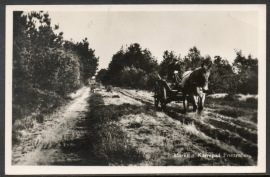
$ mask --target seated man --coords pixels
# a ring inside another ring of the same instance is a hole
[[[168,71],[167,80],[169,83],[168,85],[174,89],[179,89],[177,88],[181,87],[181,80],[178,74],[178,73],[180,70],[180,65],[177,59],[173,59],[173,60],[168,66]]]

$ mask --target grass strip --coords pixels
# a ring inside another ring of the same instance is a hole
[[[88,152],[88,158],[89,162],[93,165],[135,165],[145,159],[144,158],[143,154],[133,147],[131,145],[128,141],[127,135],[123,131],[119,125],[119,118],[124,114],[128,113],[132,108],[132,106],[128,104],[123,104],[121,107],[112,105],[105,106],[100,94],[93,94],[88,101],[90,105],[90,111],[85,120],[85,124],[88,128],[87,139],[85,147]]]

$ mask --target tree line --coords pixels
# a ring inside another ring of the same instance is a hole
[[[157,60],[148,49],[142,49],[139,44],[135,43],[124,49],[121,46],[121,49],[113,55],[112,59],[107,69],[101,69],[96,76],[96,80],[106,85],[123,86],[134,88],[153,90],[155,83],[158,78],[158,75],[165,79],[168,73],[168,65],[176,58],[180,67],[180,75],[186,71],[195,69],[200,66],[202,62],[212,62],[213,64],[210,77],[209,76],[210,87],[210,93],[228,93],[233,94],[237,93],[248,94],[258,94],[258,59],[251,56],[246,57],[243,55],[241,50],[235,51],[236,55],[233,63],[231,64],[225,59],[220,56],[216,56],[212,59],[209,55],[202,56],[199,49],[195,46],[190,48],[188,54],[182,58],[180,54],[178,55],[173,51],[164,50],[163,59],[159,65]]]
[[[98,67],[99,58],[95,56],[95,50],[89,48],[89,43],[86,38],[81,41],[83,42],[68,41],[63,39],[63,32],[58,32],[59,28],[59,25],[52,25],[49,16],[49,14],[42,11],[38,12],[32,12],[26,15],[21,11],[15,11],[13,14],[13,79],[12,83],[13,101],[13,121],[28,115],[36,111],[43,112],[45,113],[52,110],[61,104],[68,94],[76,90],[85,84],[87,84],[89,78],[95,75]]]

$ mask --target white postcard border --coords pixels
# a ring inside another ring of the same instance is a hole
[[[5,174],[13,175],[34,174],[143,174],[172,173],[262,173],[266,172],[266,5],[259,4],[257,5],[22,5],[6,6],[6,55],[5,59],[6,63],[5,70],[6,68],[5,88],[6,92],[5,97]],[[259,15],[259,39],[258,43],[259,73],[258,116],[258,166],[252,166],[192,166],[162,167],[144,166],[140,167],[136,166],[122,167],[110,167],[88,166],[15,166],[11,164],[12,132],[12,61],[13,27],[13,11],[19,11],[37,11],[41,10],[46,11],[258,11]]]

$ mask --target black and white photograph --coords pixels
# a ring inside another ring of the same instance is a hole
[[[266,5],[193,5],[44,5],[6,6],[6,73],[5,158],[6,174],[112,174],[199,173],[262,173],[266,171]]]

